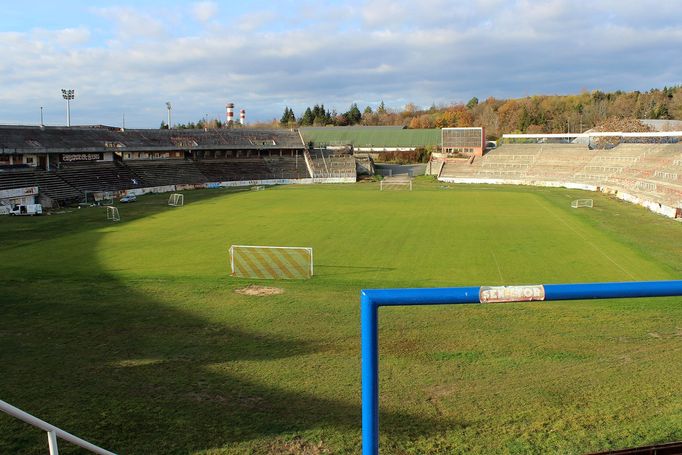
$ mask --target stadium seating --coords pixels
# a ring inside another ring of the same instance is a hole
[[[40,193],[56,201],[65,202],[74,202],[82,200],[83,195],[82,192],[67,183],[54,173],[31,169],[22,169],[18,170],[12,170],[0,171],[0,189],[11,189],[38,186]]]
[[[137,188],[144,186],[142,182],[137,175],[133,174],[129,168],[118,163],[110,163],[67,164],[62,164],[55,174],[76,189],[83,191],[115,191],[124,189]]]
[[[356,169],[355,160],[350,154],[328,150],[316,149],[311,151],[309,157],[315,178],[328,178],[332,177],[343,178],[356,178]]]
[[[643,199],[676,207],[682,207],[682,144],[621,144],[609,150],[590,150],[586,145],[566,144],[506,144],[471,162],[459,159],[448,159],[441,173],[441,177],[490,179],[534,182],[539,181],[573,183],[606,186],[625,191]]]
[[[273,178],[289,179],[310,178],[303,156],[295,157],[287,156],[264,157],[265,162],[268,167]]]
[[[205,177],[193,162],[182,160],[168,160],[142,161],[128,161],[124,164],[133,171],[132,172],[140,178],[144,186],[148,187],[174,185],[175,184],[189,184],[204,183],[208,181]]]

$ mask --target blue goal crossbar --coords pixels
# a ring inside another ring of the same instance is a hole
[[[520,286],[491,286],[446,288],[361,290],[361,345],[362,367],[362,439],[363,455],[377,455],[379,448],[379,424],[378,349],[378,308],[382,306],[439,305],[516,302],[626,298],[649,297],[682,296],[682,280],[668,281],[572,284],[559,284]]]

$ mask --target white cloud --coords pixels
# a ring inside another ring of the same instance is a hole
[[[194,17],[212,25],[199,31],[177,26],[182,10],[158,14],[153,11],[125,8],[98,9],[96,13],[114,24],[95,38],[87,26],[48,30],[42,28],[22,33],[0,33],[3,58],[0,62],[0,123],[34,119],[36,106],[46,106],[60,120],[63,109],[59,89],[68,86],[78,90],[72,110],[75,123],[115,123],[125,109],[128,125],[154,127],[163,119],[165,100],[173,101],[176,121],[196,120],[205,114],[222,115],[224,103],[230,100],[247,109],[252,120],[279,117],[285,103],[297,110],[319,102],[344,111],[352,101],[376,102],[380,100],[397,107],[409,101],[422,105],[466,100],[473,96],[522,96],[535,93],[569,93],[587,89],[645,89],[682,82],[663,78],[682,73],[682,63],[676,57],[682,44],[682,31],[669,20],[657,21],[635,6],[620,7],[610,1],[574,2],[559,0],[547,2],[480,0],[458,6],[450,2],[422,0],[416,12],[404,1],[361,3],[331,6],[316,4],[286,5],[287,10],[255,9],[221,24],[215,3],[196,3],[193,12],[202,4],[207,9]],[[668,17],[682,17],[682,4],[667,3],[663,6]]]
[[[115,31],[120,41],[126,41],[141,37],[158,38],[162,37],[166,32],[166,26],[161,20],[158,15],[143,12],[139,10],[128,7],[111,7],[109,8],[92,8],[94,12],[106,20],[111,21],[115,24]]]
[[[194,4],[192,8],[192,12],[195,18],[199,21],[204,22],[208,22],[216,16],[218,12],[218,6],[215,2],[211,1],[203,1]]]

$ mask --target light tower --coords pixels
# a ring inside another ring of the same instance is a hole
[[[75,95],[75,90],[73,89],[63,89],[61,90],[63,98],[66,100],[67,104],[67,126],[69,127],[71,126],[70,111],[70,101],[74,99]]]
[[[170,102],[166,102],[167,114],[167,125],[168,129],[171,129],[171,111],[172,109],[171,104]]]
[[[246,113],[245,109],[241,109],[240,112],[240,120],[239,120],[241,125],[243,126],[245,125]]]

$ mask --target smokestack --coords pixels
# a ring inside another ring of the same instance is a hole
[[[228,126],[233,124],[234,120],[234,103],[228,103],[226,106],[226,118],[227,124]]]
[[[241,109],[240,112],[240,123],[242,126],[245,125],[245,120],[246,116],[245,109]]]

